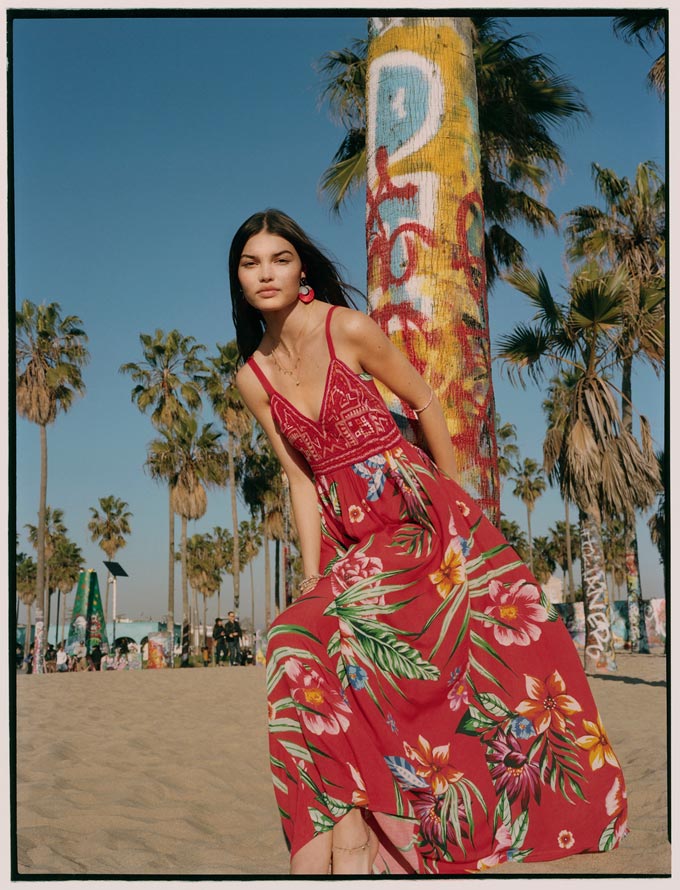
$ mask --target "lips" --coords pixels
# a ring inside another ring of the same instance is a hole
[[[274,288],[264,288],[257,291],[257,295],[262,296],[272,296],[278,293],[280,289]]]

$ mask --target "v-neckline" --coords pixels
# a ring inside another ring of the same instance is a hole
[[[319,426],[325,411],[330,381],[333,369],[335,363],[342,362],[334,355],[329,355],[329,364],[326,373],[326,378],[318,417],[316,420],[303,412],[298,408],[284,395],[277,389],[272,386],[272,395],[276,395],[280,398],[301,417],[315,426]]]

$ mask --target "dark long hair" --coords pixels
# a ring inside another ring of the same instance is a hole
[[[252,215],[240,226],[232,240],[229,253],[229,276],[232,306],[232,314],[240,360],[245,361],[255,352],[262,338],[265,328],[262,314],[247,302],[241,290],[238,278],[239,262],[246,243],[251,237],[263,231],[282,237],[294,246],[305,270],[305,275],[317,298],[334,305],[346,306],[353,305],[352,295],[361,293],[342,280],[333,261],[329,259],[294,220],[281,211],[273,208]]]

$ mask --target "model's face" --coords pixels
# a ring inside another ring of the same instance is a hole
[[[245,244],[239,263],[238,278],[246,300],[253,306],[261,311],[266,311],[284,307],[297,299],[302,271],[302,264],[299,256],[293,245],[283,237],[264,231],[251,237]]]

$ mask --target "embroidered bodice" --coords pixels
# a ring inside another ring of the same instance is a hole
[[[330,357],[319,418],[317,422],[301,412],[287,399],[275,389],[252,356],[248,359],[248,363],[269,395],[271,413],[281,433],[306,459],[315,475],[327,474],[341,467],[348,466],[396,446],[401,440],[401,434],[372,380],[361,377],[336,356],[332,341],[330,326],[335,307],[331,307],[326,319],[326,339]]]

